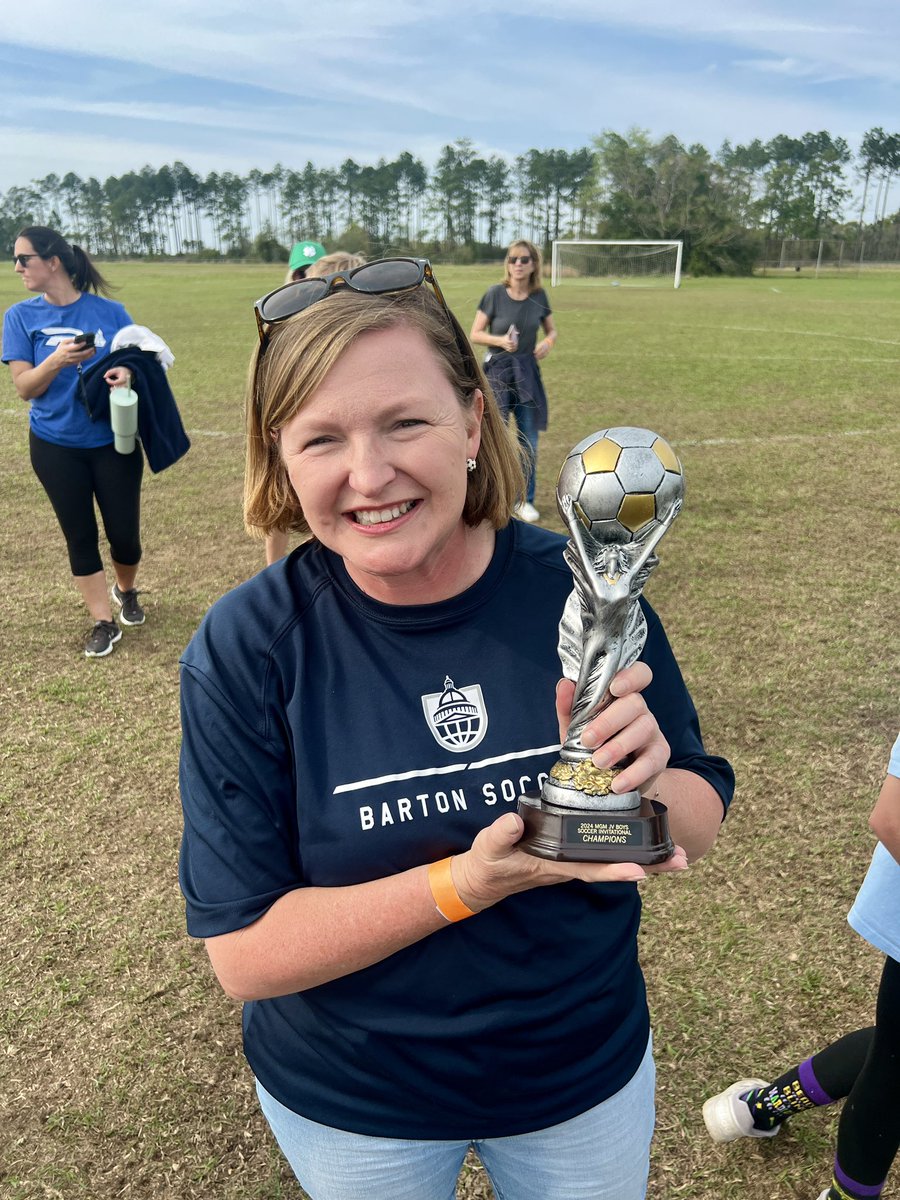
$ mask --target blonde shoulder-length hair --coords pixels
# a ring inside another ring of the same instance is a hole
[[[528,291],[529,295],[540,289],[543,285],[542,280],[542,258],[541,253],[537,246],[525,239],[518,239],[511,243],[506,252],[504,263],[505,270],[504,285],[509,287],[512,283],[509,267],[509,259],[515,252],[522,250],[528,253],[532,260],[532,268],[528,283]]]
[[[280,447],[279,432],[306,403],[347,350],[364,333],[405,326],[421,333],[427,340],[466,413],[473,408],[475,389],[481,390],[485,400],[476,470],[469,472],[462,518],[471,527],[487,521],[497,530],[506,524],[524,493],[523,453],[511,438],[487,382],[460,325],[423,286],[407,292],[368,296],[342,289],[271,329],[268,341],[258,346],[251,361],[245,407],[246,451],[244,491],[244,522],[249,533],[261,537],[276,531],[310,535],[310,528],[287,474]]]

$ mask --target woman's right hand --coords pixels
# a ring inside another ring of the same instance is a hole
[[[496,342],[497,348],[505,351],[511,353],[516,351],[518,346],[518,341],[507,335],[497,335]]]
[[[68,339],[59,343],[52,356],[56,361],[60,368],[67,366],[76,366],[89,360],[95,353],[95,347],[78,343],[73,339]]]
[[[453,882],[463,903],[476,912],[488,907],[509,895],[534,888],[575,880],[592,883],[629,882],[640,880],[648,874],[681,870],[687,868],[687,858],[681,847],[676,847],[674,856],[659,865],[644,868],[634,863],[611,864],[560,862],[534,857],[517,848],[524,829],[524,822],[518,814],[510,811],[479,832],[469,850],[453,857],[451,866]]]

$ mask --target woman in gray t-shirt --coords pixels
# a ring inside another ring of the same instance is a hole
[[[557,334],[548,299],[541,283],[541,252],[529,241],[520,239],[511,244],[506,254],[504,283],[490,287],[480,301],[470,336],[472,342],[489,347],[484,362],[486,374],[505,420],[514,415],[519,436],[527,452],[528,462],[526,497],[517,507],[515,515],[529,522],[539,521],[540,514],[534,505],[538,434],[548,426],[548,404],[538,364],[554,346]],[[544,334],[538,342],[539,331]]]

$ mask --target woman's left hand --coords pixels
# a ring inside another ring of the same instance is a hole
[[[541,361],[548,355],[553,346],[553,339],[549,338],[544,338],[535,348],[533,353],[536,360]]]
[[[130,388],[132,377],[131,373],[128,369],[120,367],[112,367],[104,373],[104,379],[111,388],[121,387]]]
[[[581,738],[582,744],[593,751],[592,760],[595,766],[604,769],[614,766],[631,754],[632,760],[613,780],[612,791],[617,794],[635,790],[653,797],[656,790],[656,780],[669,763],[670,747],[642,694],[652,679],[652,671],[644,662],[637,662],[616,674],[609,687],[614,700],[586,727]],[[560,740],[564,741],[570,719],[575,683],[563,678],[557,685],[556,696],[557,715],[560,723]]]

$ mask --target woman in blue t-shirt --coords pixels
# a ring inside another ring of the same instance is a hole
[[[140,444],[128,455],[116,451],[110,420],[89,413],[81,375],[83,364],[107,354],[114,334],[133,320],[121,304],[106,297],[110,288],[85,252],[48,227],[36,226],[22,229],[14,244],[14,267],[27,290],[38,294],[11,307],[4,316],[2,360],[9,364],[16,392],[30,404],[30,451],[32,465],[53,506],[66,541],[73,578],[95,623],[84,645],[87,657],[107,656],[122,634],[110,604],[116,604],[122,625],[141,625],[145,619],[134,583],[141,554],[139,515],[143,457]],[[97,502],[109,542],[115,579],[110,595],[100,553],[93,501]],[[126,368],[112,366],[103,376],[110,388],[130,386],[131,374]]]
[[[555,346],[557,334],[547,296],[541,284],[542,268],[540,250],[528,240],[520,239],[511,244],[507,252],[505,278],[502,284],[491,286],[481,300],[470,334],[471,342],[489,347],[484,362],[485,372],[504,418],[515,417],[518,433],[527,455],[526,496],[516,509],[515,516],[530,522],[538,521],[541,515],[535,506],[537,448],[539,432],[548,428],[548,404],[538,364]],[[536,337],[542,329],[544,335],[539,342]]]

